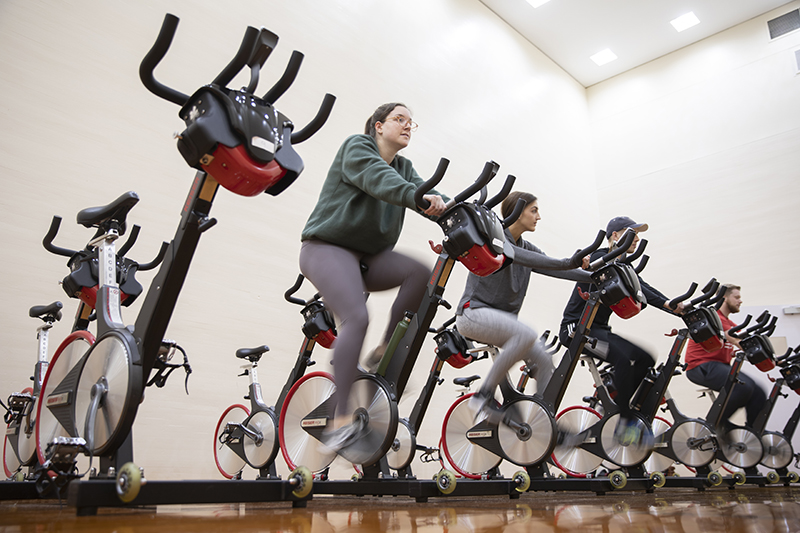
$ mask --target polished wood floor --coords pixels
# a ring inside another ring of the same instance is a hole
[[[295,508],[289,503],[163,506],[129,509],[101,509],[96,516],[77,517],[74,509],[54,501],[0,501],[0,533],[49,532],[211,532],[226,531],[249,532],[295,532],[314,533],[363,531],[410,532],[518,532],[539,531],[712,533],[729,531],[754,532],[800,532],[800,489],[784,487],[744,488],[731,489],[710,489],[702,492],[692,489],[662,489],[650,494],[619,491],[602,495],[580,492],[529,492],[516,499],[498,496],[430,499],[427,503],[418,503],[412,498],[387,497],[314,496],[304,508]]]

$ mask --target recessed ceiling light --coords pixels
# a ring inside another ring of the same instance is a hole
[[[693,26],[697,25],[700,21],[693,12],[689,12],[671,21],[671,23],[675,29],[679,32],[681,32]]]
[[[591,60],[595,62],[599,66],[601,66],[617,59],[617,57],[610,49],[606,49],[597,53],[590,57]]]
[[[550,1],[551,0],[527,0],[528,3],[535,8],[537,8],[546,3]]]

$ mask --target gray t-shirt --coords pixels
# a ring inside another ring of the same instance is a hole
[[[470,273],[467,280],[465,289],[456,311],[457,316],[461,314],[465,305],[472,308],[489,307],[514,314],[518,314],[527,292],[531,271],[549,276],[581,282],[591,282],[589,271],[573,268],[569,258],[557,259],[549,257],[540,248],[521,238],[515,244],[515,257],[512,264],[488,276],[483,277]],[[513,242],[513,238],[507,229],[505,235],[509,242]]]

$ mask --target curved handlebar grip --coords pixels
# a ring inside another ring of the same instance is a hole
[[[117,255],[122,258],[131,248],[135,243],[137,239],[141,228],[137,225],[133,225],[129,234],[129,236],[125,243],[117,250]]]
[[[62,219],[58,216],[54,216],[52,220],[51,225],[47,233],[43,239],[42,243],[45,249],[53,254],[70,257],[76,253],[76,251],[53,245],[52,242],[58,232]]]
[[[488,188],[485,186],[480,190],[478,199],[474,202],[478,205],[483,205],[487,198],[488,194]]]
[[[759,333],[761,334],[768,337],[772,335],[775,331],[778,318],[777,316],[773,316],[773,317],[768,326],[762,331]]]
[[[297,292],[305,279],[303,275],[299,274],[295,283],[295,284],[284,293],[284,297],[288,302],[303,306],[307,303],[303,300],[292,296],[295,292]]]
[[[502,188],[500,192],[496,195],[484,203],[487,208],[491,209],[501,202],[507,197],[516,181],[516,177],[510,174],[509,174],[506,179]]]
[[[717,291],[719,287],[719,283],[716,279],[712,278],[702,290],[702,294],[690,302],[690,305],[694,306],[703,303],[704,305],[708,305],[714,302],[714,296]]]
[[[295,80],[305,55],[300,52],[295,50],[292,54],[283,75],[263,97],[265,101],[272,105],[285,93]]]
[[[506,219],[503,220],[501,224],[504,229],[507,228],[515,222],[519,217],[521,215],[527,204],[527,201],[522,198],[519,198],[513,210]]]
[[[247,63],[254,49],[259,36],[259,30],[251,26],[248,26],[243,37],[240,47],[236,54],[226,67],[219,73],[212,83],[224,88],[242,69]]]
[[[632,262],[636,260],[643,254],[648,242],[646,239],[641,239],[637,247],[633,254],[630,255],[625,258],[624,262],[628,264],[632,264]]]
[[[152,93],[161,98],[176,104],[182,106],[188,101],[189,96],[164,85],[156,80],[153,73],[155,68],[164,57],[170,46],[176,30],[179,20],[177,16],[167,13],[162,24],[158,37],[152,47],[143,59],[140,65],[139,72],[140,78],[145,87]]]
[[[583,249],[581,249],[575,252],[572,257],[573,260],[589,255],[598,249],[602,244],[607,233],[603,230],[600,229],[593,243],[589,246]],[[590,264],[590,269],[593,270],[604,263],[603,258],[601,258]]]
[[[739,338],[738,332],[742,330],[747,327],[752,319],[752,315],[748,314],[745,319],[742,323],[730,329],[726,333],[729,335],[734,337]]]
[[[590,264],[590,270],[595,270],[616,258],[624,254],[633,242],[636,232],[632,230],[626,230],[621,241],[617,242],[617,248],[607,253]],[[597,239],[600,239],[599,234]]]
[[[485,165],[481,173],[474,183],[458,194],[448,203],[448,206],[457,204],[462,202],[477,192],[491,181],[491,179],[495,176],[499,166],[495,161],[488,161]]]
[[[755,324],[746,330],[746,332],[748,335],[756,333],[759,330],[763,329],[770,320],[770,315],[768,311],[764,310],[759,316],[756,320]]]
[[[330,93],[326,94],[320,107],[316,115],[309,124],[300,130],[291,134],[291,141],[292,145],[301,143],[309,138],[317,132],[325,123],[329,117],[336,100],[335,96]]]
[[[649,256],[648,255],[644,255],[637,266],[633,269],[638,274],[639,274],[643,271],[647,264],[649,260]]]
[[[679,303],[689,298],[695,292],[698,287],[698,283],[692,282],[688,291],[681,295],[675,297],[671,299],[669,303],[669,307],[674,310],[677,308]]]
[[[169,243],[163,241],[157,256],[154,260],[148,263],[144,264],[140,264],[138,270],[143,271],[151,270],[160,264],[163,260],[169,247]]]
[[[445,158],[441,158],[435,171],[431,178],[430,178],[417,188],[414,195],[414,199],[417,206],[424,210],[430,207],[430,203],[422,197],[435,187],[442,179],[446,171],[449,164],[449,160]]]

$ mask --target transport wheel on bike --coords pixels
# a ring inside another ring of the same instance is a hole
[[[331,464],[336,456],[336,452],[326,447],[319,441],[306,432],[303,426],[303,420],[305,416],[330,397],[335,392],[335,386],[332,375],[325,372],[313,372],[303,376],[292,387],[287,395],[282,407],[278,429],[281,452],[288,466],[293,469],[301,465],[306,466],[311,472],[316,473],[323,471]]]
[[[247,419],[250,414],[249,410],[244,406],[240,404],[235,404],[227,408],[221,416],[216,426],[214,442],[214,456],[216,465],[221,474],[226,478],[231,479],[237,476],[242,470],[246,463],[245,459],[240,457],[230,448],[220,440],[225,430],[228,423],[240,423]]]

